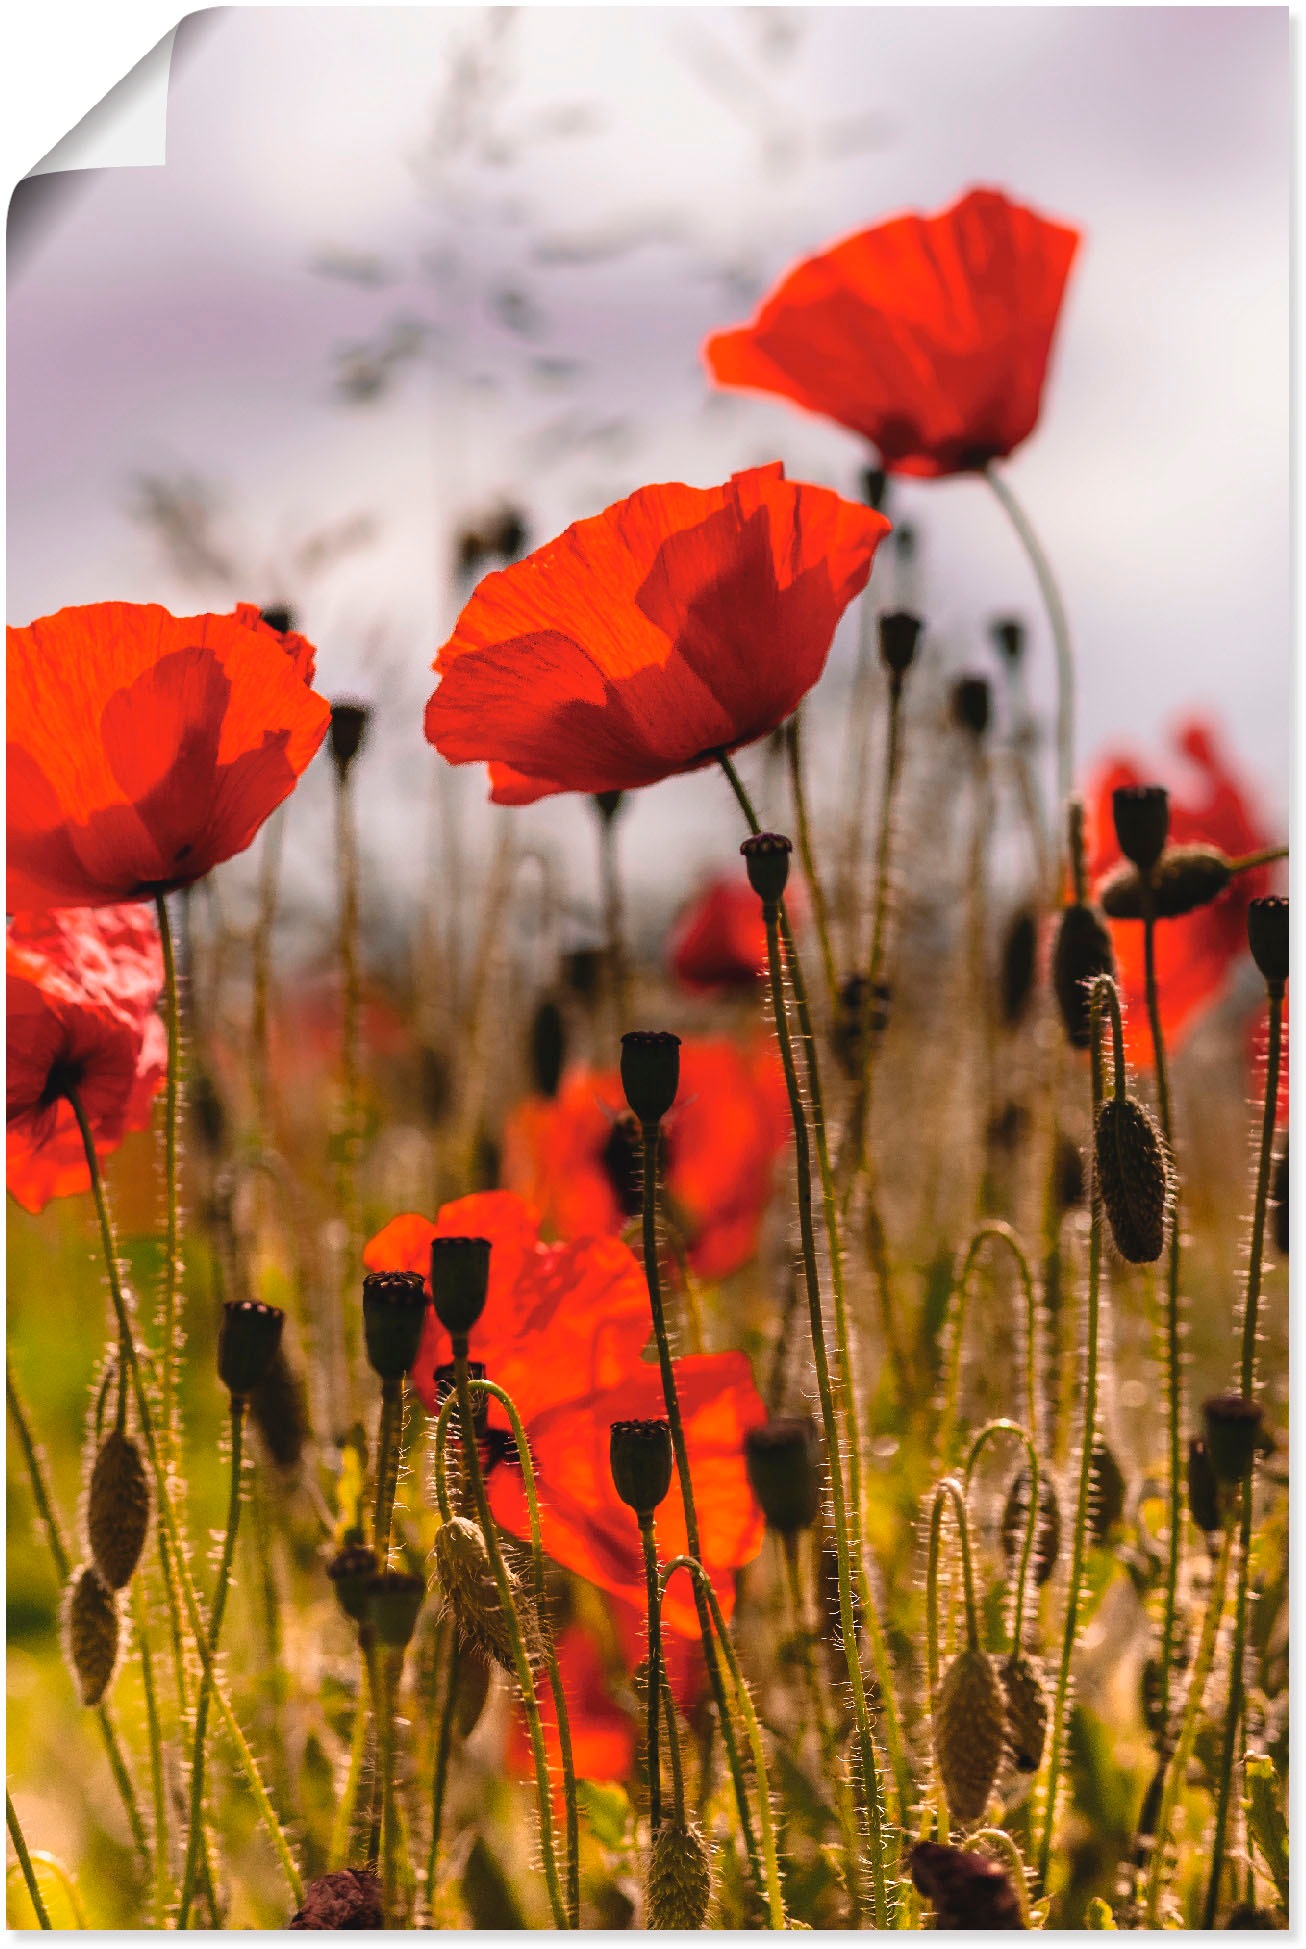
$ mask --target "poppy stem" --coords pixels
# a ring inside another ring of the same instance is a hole
[[[1014,1590],[1010,1631],[1012,1652],[1019,1652],[1023,1647],[1023,1632],[1029,1570],[1034,1553],[1040,1517],[1041,1478],[1036,1446],[1029,1433],[1015,1422],[1004,1417],[987,1424],[974,1439],[965,1463],[964,1478],[965,1494],[969,1497],[973,1474],[983,1449],[999,1435],[1014,1435],[1024,1447],[1029,1473],[1029,1498],[1024,1537]]]
[[[350,1753],[344,1788],[338,1803],[332,1827],[328,1858],[329,1868],[333,1871],[343,1868],[347,1861],[362,1772],[366,1756],[369,1720],[370,1662],[363,1641],[363,1626],[360,1630],[359,1678],[351,1739]]]
[[[810,894],[832,1020],[838,1009],[839,985],[831,939],[828,905],[825,892],[815,866],[802,770],[801,742],[802,708],[795,711],[785,727],[785,744],[794,809],[799,852],[804,875]]]
[[[393,1512],[402,1452],[405,1386],[402,1376],[397,1379],[385,1379],[382,1383],[382,1399],[378,1447],[374,1520],[375,1548],[383,1570],[389,1566]]]
[[[155,1926],[160,1929],[166,1928],[170,1889],[167,1822],[167,1798],[162,1765],[162,1739],[153,1674],[153,1661],[149,1636],[149,1618],[141,1582],[138,1577],[132,1583],[131,1598],[135,1640],[139,1648],[143,1692],[149,1741],[154,1829],[154,1864]]]
[[[1057,759],[1058,803],[1064,805],[1073,790],[1075,738],[1075,664],[1069,622],[1055,573],[1033,527],[1005,477],[990,463],[983,474],[1025,551],[1038,584],[1052,634],[1057,668],[1058,691],[1057,710]]]
[[[1055,1829],[1059,1780],[1066,1738],[1070,1672],[1076,1638],[1092,1490],[1093,1452],[1096,1439],[1102,1246],[1102,1210],[1095,1183],[1089,1186],[1090,1228],[1087,1309],[1087,1345],[1083,1403],[1083,1422],[1077,1498],[1066,1599],[1065,1621],[1052,1718],[1043,1828],[1036,1881],[1040,1889],[1046,1889]],[[1113,978],[1100,974],[1092,985],[1090,1007],[1091,1037],[1091,1126],[1095,1131],[1103,1095],[1103,1014],[1110,1016],[1114,1046],[1118,1057],[1122,1042],[1118,995]]]
[[[639,1521],[645,1576],[648,1628],[647,1707],[647,1758],[649,1785],[650,1829],[655,1836],[661,1824],[661,1789],[659,1743],[659,1709],[661,1690],[661,1653],[658,1566],[653,1512],[640,1513]]]
[[[180,1278],[179,1196],[178,1177],[179,1108],[182,1054],[180,1007],[174,942],[165,894],[158,893],[155,902],[164,965],[167,1044],[167,1075],[165,1105],[165,1177],[167,1206],[161,1355],[160,1434],[165,1461],[170,1471],[177,1461],[175,1428],[176,1408],[178,1309]]]
[[[895,814],[902,758],[902,701],[905,676],[895,672],[890,674],[886,749],[882,775],[874,878],[872,890],[870,939],[865,962],[866,972],[860,1012],[860,1071],[849,1136],[853,1148],[845,1205],[860,1172],[868,1169],[874,1068],[878,1047],[876,1014],[885,980]],[[868,1188],[868,1197],[876,1196],[873,1183]]]
[[[1228,1698],[1219,1770],[1215,1823],[1203,1927],[1214,1928],[1222,1877],[1233,1779],[1236,1768],[1238,1730],[1242,1714],[1249,1612],[1254,1474],[1240,1488],[1238,1568]],[[1277,982],[1268,984],[1268,1042],[1265,1090],[1242,1335],[1239,1383],[1241,1394],[1248,1400],[1254,1399],[1258,1312],[1263,1271],[1266,1218],[1281,1067],[1284,985]]]
[[[446,1683],[436,1746],[433,1773],[431,1830],[426,1879],[427,1921],[435,1927],[435,1895],[444,1810],[458,1696],[462,1655],[456,1632],[450,1629],[446,1632],[447,1664]]]
[[[595,798],[593,804],[598,826],[598,848],[608,995],[613,1019],[613,1037],[618,1039],[627,1019],[629,978],[625,941],[624,915],[617,834],[620,806],[607,807]]]
[[[817,1734],[825,1772],[832,1794],[845,1860],[845,1878],[849,1902],[848,1927],[861,1927],[862,1906],[858,1886],[856,1815],[845,1766],[817,1668],[809,1598],[803,1575],[799,1535],[787,1534],[780,1538],[785,1568],[791,1632],[797,1645],[813,1726]]]
[[[1269,847],[1229,861],[1230,873],[1237,874],[1289,858],[1289,848],[1285,845]]]
[[[660,1688],[662,1703],[662,1713],[666,1728],[666,1740],[672,1776],[673,1804],[673,1816],[676,1826],[683,1829],[687,1826],[683,1765],[675,1706],[665,1665],[660,1667]]]
[[[1032,1439],[1037,1440],[1037,1382],[1038,1308],[1031,1268],[1023,1245],[1011,1226],[1002,1220],[991,1220],[980,1225],[971,1237],[954,1289],[955,1303],[951,1323],[952,1334],[948,1384],[939,1442],[939,1462],[945,1468],[951,1466],[958,1418],[966,1307],[970,1279],[983,1248],[990,1243],[1005,1244],[1016,1265],[1025,1303],[1026,1323],[1025,1373],[1025,1411]]]
[[[10,1795],[7,1790],[6,1798],[8,1831],[15,1850],[26,1887],[41,1930],[52,1930],[53,1926],[46,1908],[36,1879],[30,1854]]]

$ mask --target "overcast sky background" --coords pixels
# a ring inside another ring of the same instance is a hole
[[[522,503],[538,540],[652,478],[715,482],[737,467],[782,457],[792,473],[852,491],[863,458],[856,440],[775,401],[710,392],[697,351],[706,332],[741,319],[793,258],[902,207],[938,208],[973,183],[991,183],[1084,230],[1040,427],[1009,467],[1062,578],[1080,659],[1080,760],[1123,746],[1147,754],[1186,711],[1207,713],[1278,824],[1286,819],[1289,775],[1288,278],[1290,107],[1286,8],[216,9],[183,23],[173,61],[166,168],[90,172],[45,217],[25,248],[9,293],[9,620],[106,597],[162,601],[178,612],[291,598],[319,650],[319,688],[366,692],[378,706],[376,737],[360,774],[373,888],[399,896],[424,872],[437,761],[420,732],[432,656],[457,615],[451,536],[501,494]],[[1029,613],[1036,699],[1050,703],[1050,653],[1029,572],[993,500],[977,482],[904,485],[892,511],[920,536],[918,600],[941,659],[984,669],[994,610]],[[733,851],[734,823],[720,782],[703,776],[644,793],[625,824],[632,879],[670,898],[698,867]],[[214,506],[210,540],[228,565],[186,581],[136,509],[142,476],[197,481]],[[290,857],[305,899],[323,890],[330,854],[326,768],[314,768],[294,802]],[[561,800],[520,815],[534,837],[588,850],[587,808]],[[322,569],[303,559],[305,540],[364,516],[374,536]],[[845,631],[822,689],[824,735],[836,739],[853,644]],[[478,843],[483,774],[472,769],[457,789]]]

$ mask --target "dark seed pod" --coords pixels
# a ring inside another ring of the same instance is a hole
[[[1210,1398],[1203,1403],[1205,1444],[1216,1481],[1230,1487],[1235,1487],[1250,1479],[1261,1435],[1263,1411],[1258,1403],[1237,1394],[1227,1394]]]
[[[1052,958],[1052,981],[1067,1038],[1074,1048],[1088,1049],[1091,1039],[1090,989],[1093,982],[1100,974],[1115,975],[1115,961],[1110,932],[1096,908],[1084,903],[1072,903],[1062,910],[1058,923]]]
[[[1126,1498],[1126,1481],[1112,1449],[1100,1435],[1094,1441],[1090,1466],[1089,1527],[1092,1540],[1099,1545],[1105,1544],[1110,1534],[1123,1516]]]
[[[643,1520],[652,1514],[665,1498],[670,1487],[673,1457],[669,1423],[664,1419],[638,1419],[614,1422],[610,1429],[610,1466],[614,1485],[621,1500]]]
[[[936,1927],[940,1930],[969,1929],[1010,1931],[1025,1928],[1019,1899],[1003,1866],[980,1852],[925,1840],[913,1846],[909,1859],[914,1886],[934,1906]]]
[[[1251,901],[1248,906],[1247,923],[1249,947],[1258,968],[1268,985],[1275,987],[1288,982],[1290,949],[1289,902],[1285,896],[1264,896]]]
[[[1113,817],[1117,839],[1124,857],[1146,871],[1156,864],[1164,850],[1169,824],[1169,802],[1167,790],[1157,784],[1117,787],[1113,794]]]
[[[367,1580],[362,1587],[365,1616],[378,1644],[403,1651],[411,1641],[427,1588],[420,1577],[393,1570],[382,1570]]]
[[[750,885],[765,907],[776,905],[783,896],[786,887],[793,844],[785,835],[764,832],[753,835],[742,843],[740,850],[745,860]]]
[[[1153,912],[1158,919],[1177,918],[1197,910],[1215,900],[1232,880],[1232,863],[1223,853],[1207,845],[1186,845],[1167,849],[1152,871]],[[1113,919],[1138,921],[1144,918],[1146,907],[1144,885],[1137,868],[1125,862],[1103,880],[1096,891],[1103,910]]]
[[[279,1346],[284,1325],[284,1314],[280,1309],[251,1300],[224,1303],[218,1339],[218,1368],[221,1381],[235,1397],[247,1397],[265,1376]]]
[[[1014,916],[1007,930],[1002,951],[1000,988],[1003,1020],[1010,1029],[1018,1026],[1023,1019],[1034,991],[1037,948],[1037,921],[1033,912],[1025,908]]]
[[[127,1587],[140,1559],[148,1531],[151,1503],[149,1480],[139,1447],[133,1438],[115,1428],[105,1440],[97,1456],[91,1475],[87,1505],[87,1538],[97,1571],[110,1591]]]
[[[1289,1164],[1289,1138],[1285,1136],[1282,1152],[1274,1165],[1271,1192],[1274,1244],[1279,1254],[1285,1258],[1289,1256],[1290,1231],[1289,1210],[1290,1169]]]
[[[310,1882],[305,1889],[303,1905],[286,1925],[292,1930],[382,1930],[384,1926],[382,1891],[379,1878],[371,1869],[336,1870]]]
[[[298,1467],[311,1433],[309,1417],[308,1390],[304,1377],[292,1367],[283,1345],[279,1347],[270,1367],[249,1398],[251,1416],[270,1459],[280,1469],[290,1471]]]
[[[448,1611],[463,1643],[483,1659],[494,1662],[515,1677],[516,1669],[509,1623],[502,1610],[498,1587],[484,1537],[477,1523],[457,1514],[436,1531],[434,1551],[436,1573]],[[539,1626],[533,1609],[510,1565],[506,1565],[507,1576],[529,1661],[534,1665],[540,1657]]]
[[[1039,1509],[1032,1562],[1037,1584],[1041,1586],[1049,1580],[1057,1563],[1061,1541],[1061,1519],[1059,1502],[1054,1485],[1045,1473],[1041,1473],[1038,1494]],[[1004,1554],[1009,1563],[1018,1564],[1024,1548],[1029,1509],[1030,1473],[1025,1467],[1014,1477],[1004,1506],[1001,1522],[1001,1541]]]
[[[1135,1098],[1113,1097],[1101,1105],[1095,1135],[1095,1161],[1097,1184],[1118,1252],[1128,1262],[1140,1265],[1158,1260],[1164,1251],[1170,1195],[1169,1166],[1161,1136],[1149,1113]]]
[[[570,992],[583,1002],[593,1001],[599,989],[603,966],[603,955],[600,949],[593,947],[573,949],[563,957],[563,979]]]
[[[566,1050],[566,1029],[562,1010],[555,999],[547,997],[537,1005],[532,1021],[530,1035],[530,1063],[533,1085],[537,1094],[550,1099],[556,1096],[565,1062]]]
[[[1006,1696],[1007,1712],[1007,1741],[1013,1765],[1019,1774],[1028,1775],[1037,1772],[1043,1754],[1049,1715],[1048,1701],[1037,1666],[1024,1651],[1010,1653],[999,1667],[999,1676]]]
[[[956,1657],[942,1678],[934,1712],[934,1749],[936,1764],[952,1817],[961,1825],[970,1825],[982,1820],[999,1772],[1006,1743],[1007,1701],[993,1660],[980,1649],[966,1649]]]
[[[366,1591],[369,1584],[377,1575],[380,1569],[379,1559],[370,1547],[361,1543],[346,1543],[327,1566],[327,1574],[332,1583],[341,1610],[354,1624],[362,1624],[366,1614]]]
[[[610,824],[616,817],[624,802],[626,795],[623,790],[611,790],[593,794],[593,802],[604,824]]]
[[[346,699],[332,703],[329,734],[330,755],[338,777],[343,782],[360,750],[366,735],[371,715],[370,706],[358,700]]]
[[[881,661],[893,680],[899,685],[914,660],[923,625],[919,618],[905,611],[895,611],[882,614],[879,619],[879,646]]]
[[[1014,665],[1020,662],[1024,653],[1026,631],[1024,622],[1016,618],[999,618],[990,623],[989,634],[999,652],[1009,664]]]
[[[365,1344],[369,1364],[383,1381],[399,1381],[412,1367],[418,1354],[426,1318],[427,1304],[425,1282],[419,1272],[383,1271],[364,1274],[362,1302]]]
[[[679,1086],[680,1066],[680,1037],[666,1031],[634,1031],[623,1034],[620,1067],[622,1084],[630,1110],[643,1127],[657,1126],[674,1104]]]
[[[119,1618],[115,1600],[93,1567],[86,1566],[74,1573],[67,1597],[66,1624],[67,1654],[85,1707],[99,1705],[113,1677],[119,1650]]]
[[[465,1339],[483,1312],[487,1295],[492,1243],[481,1237],[442,1237],[432,1240],[431,1257],[431,1288],[437,1317],[452,1337]]]
[[[958,727],[978,740],[988,729],[991,713],[991,690],[987,679],[979,676],[964,676],[957,681],[952,692],[952,708],[954,720]]]
[[[787,1537],[811,1528],[819,1518],[821,1502],[821,1448],[816,1426],[810,1417],[777,1418],[748,1430],[745,1436],[745,1460],[749,1483],[770,1529]]]
[[[1215,1534],[1221,1527],[1218,1487],[1205,1442],[1199,1437],[1193,1437],[1189,1444],[1187,1472],[1187,1485],[1189,1513],[1195,1525],[1207,1535]]]
[[[649,1860],[647,1886],[647,1926],[654,1930],[702,1930],[705,1926],[712,1893],[712,1858],[708,1844],[696,1825],[681,1826],[672,1820],[660,1826],[653,1837]]]

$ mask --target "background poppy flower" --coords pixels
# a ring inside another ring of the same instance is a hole
[[[1234,858],[1259,851],[1273,843],[1251,794],[1228,764],[1212,726],[1193,719],[1180,727],[1173,744],[1183,763],[1171,779],[1164,771],[1143,771],[1128,757],[1104,759],[1085,790],[1089,874],[1095,881],[1120,863],[1114,828],[1111,797],[1116,788],[1160,781],[1170,788],[1170,844],[1208,843]],[[1230,974],[1247,953],[1246,914],[1249,901],[1271,890],[1271,870],[1262,866],[1239,874],[1216,900],[1186,916],[1161,921],[1156,928],[1156,964],[1163,1030],[1168,1046],[1177,1045],[1204,1008],[1224,990]],[[1126,1050],[1135,1066],[1149,1069],[1153,1059],[1146,1010],[1143,928],[1139,922],[1110,922],[1125,1017]]]
[[[704,346],[707,366],[719,384],[774,393],[833,420],[874,443],[887,470],[927,478],[977,470],[1013,451],[1034,429],[1064,289],[1079,242],[1078,231],[1040,216],[992,189],[975,189],[936,216],[904,215],[867,229],[802,262],[783,278],[748,326],[713,335]]]
[[[713,878],[683,909],[673,925],[668,945],[668,963],[677,981],[692,994],[752,993],[766,965],[766,931],[760,904],[750,885],[736,874]]]
[[[768,1045],[746,1053],[724,1038],[686,1040],[681,1047],[681,1084],[676,1104],[662,1126],[666,1196],[684,1234],[691,1268],[703,1278],[721,1279],[745,1264],[756,1250],[762,1219],[771,1196],[775,1163],[793,1133],[780,1058]],[[621,1233],[642,1208],[639,1138],[629,1121],[618,1071],[575,1071],[565,1078],[555,1099],[533,1098],[518,1106],[504,1126],[505,1177],[540,1209],[546,1226],[566,1237]]]
[[[595,1633],[579,1622],[568,1623],[558,1635],[557,1650],[559,1669],[567,1706],[575,1774],[581,1780],[625,1781],[633,1769],[636,1744],[636,1721],[632,1711],[635,1696],[627,1684],[628,1703],[624,1704],[614,1694],[614,1679],[619,1686],[621,1674],[613,1670]],[[538,1703],[555,1796],[561,1792],[561,1750],[551,1687],[545,1682],[538,1686]],[[507,1758],[510,1771],[518,1778],[534,1778],[533,1755],[522,1711],[518,1707],[511,1722]]]
[[[678,484],[649,485],[479,583],[434,666],[441,680],[426,709],[426,737],[451,762],[489,761],[492,799],[520,805],[559,792],[597,793],[645,786],[764,736],[782,723],[821,675],[839,617],[866,583],[886,519],[823,488],[788,482],[779,463],[736,474],[723,486],[702,490]]]
[[[8,903],[11,909],[101,904],[152,896],[192,882],[248,845],[264,820],[291,790],[326,734],[330,707],[306,685],[285,640],[267,626],[232,616],[173,617],[159,606],[110,602],[62,610],[8,634]]]
[[[155,1009],[164,982],[158,931],[148,908],[129,906],[14,915],[7,936],[7,1184],[10,1192],[27,1211],[39,1212],[51,1198],[87,1190],[91,1179],[76,1118],[65,1093],[68,1083],[75,1083],[101,1159],[118,1146],[126,1132],[146,1127],[166,1073],[166,1033]]]

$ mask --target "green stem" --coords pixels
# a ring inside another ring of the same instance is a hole
[[[801,744],[801,708],[790,718],[786,727],[785,744],[795,816],[799,853],[805,879],[809,890],[832,1018],[837,1011],[839,1002],[839,984],[831,940],[828,906],[823,886],[815,865],[802,771]]]
[[[1075,674],[1073,650],[1068,618],[1054,571],[1036,533],[1005,477],[990,464],[984,470],[984,477],[1009,520],[1030,561],[1048,617],[1057,664],[1057,770],[1059,803],[1065,804],[1073,788],[1075,734]]]
[[[645,1577],[649,1644],[647,1674],[647,1756],[651,1831],[655,1836],[661,1824],[661,1787],[659,1745],[659,1710],[661,1687],[660,1609],[658,1585],[658,1568],[654,1521],[651,1513],[639,1517]]]
[[[374,1656],[380,1781],[382,1895],[384,1924],[389,1929],[400,1925],[398,1897],[402,1853],[395,1799],[395,1697],[402,1665],[402,1652],[385,1646]]]
[[[872,893],[870,941],[866,961],[866,981],[861,1010],[861,1074],[851,1122],[851,1141],[855,1145],[848,1190],[868,1164],[874,1069],[879,1044],[874,1029],[874,1018],[887,961],[889,896],[892,883],[891,871],[894,816],[901,767],[903,675],[890,673],[889,706],[885,760],[881,784],[875,874]]]
[[[375,1549],[383,1569],[389,1565],[393,1512],[401,1457],[404,1409],[404,1382],[402,1377],[383,1380],[377,1468],[374,1519]]]
[[[52,1930],[52,1925],[37,1883],[31,1859],[11,1797],[7,1790],[7,1826],[31,1901],[41,1930]]]
[[[844,1856],[845,1881],[850,1905],[848,1927],[860,1928],[862,1908],[857,1885],[858,1874],[856,1816],[838,1737],[822,1689],[813,1647],[814,1635],[811,1622],[807,1591],[804,1586],[798,1536],[785,1534],[782,1539],[791,1628],[798,1648],[812,1721],[818,1736],[824,1769],[832,1793]]]
[[[166,1928],[170,1889],[168,1842],[167,1798],[162,1763],[162,1740],[153,1675],[153,1662],[149,1637],[149,1621],[140,1579],[132,1582],[131,1596],[136,1642],[139,1650],[150,1752],[154,1831],[155,1928]]]
[[[182,1053],[179,993],[173,937],[165,894],[158,893],[155,902],[165,973],[165,997],[168,1059],[165,1108],[166,1241],[161,1344],[160,1442],[168,1469],[176,1464],[176,1413],[178,1309],[180,1281],[180,1227],[178,1171],[179,1107]]]
[[[594,807],[599,829],[599,862],[608,990],[613,1020],[614,1035],[619,1036],[627,1019],[629,982],[617,837],[619,809],[607,815],[595,802]]]
[[[1036,1448],[1029,1434],[1013,1421],[1003,1418],[989,1423],[974,1439],[965,1464],[964,1485],[968,1496],[974,1471],[984,1447],[1000,1434],[1012,1434],[1024,1445],[1030,1477],[1029,1500],[1024,1537],[1014,1593],[1011,1632],[1011,1647],[1013,1652],[1021,1651],[1023,1644],[1023,1629],[1029,1570],[1035,1547],[1039,1519],[1040,1471]]]
[[[676,1826],[683,1830],[687,1825],[683,1765],[675,1705],[666,1671],[663,1665],[660,1680],[663,1718],[666,1730],[666,1743],[671,1766],[673,1797],[673,1816]]]
[[[334,1871],[344,1867],[347,1862],[363,1767],[366,1759],[370,1688],[370,1662],[360,1633],[360,1665],[358,1689],[351,1738],[350,1754],[344,1789],[339,1801],[333,1823],[328,1856],[329,1867]]]
[[[1025,1408],[1031,1439],[1037,1441],[1038,1414],[1037,1397],[1038,1316],[1036,1290],[1027,1254],[1014,1229],[1003,1220],[991,1220],[980,1225],[972,1235],[954,1289],[956,1303],[953,1315],[949,1374],[939,1444],[940,1461],[945,1468],[951,1465],[958,1417],[966,1303],[969,1284],[977,1259],[987,1243],[1005,1244],[1017,1267],[1026,1311]]]
[[[428,1918],[433,1915],[437,1872],[459,1684],[461,1650],[455,1633],[450,1631],[447,1636],[447,1678],[436,1746],[432,1787],[432,1817],[426,1881]]]

